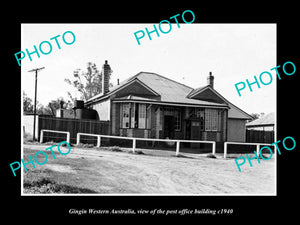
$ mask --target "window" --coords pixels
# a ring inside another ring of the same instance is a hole
[[[121,113],[122,123],[122,128],[129,128],[129,110],[130,108],[129,103],[126,103],[121,105],[122,111],[121,109],[122,115]]]
[[[191,126],[200,126],[200,122],[194,121],[192,121]]]
[[[195,108],[195,117],[197,118],[204,119],[204,109],[202,108]]]
[[[182,116],[181,113],[181,109],[179,108],[168,107],[164,107],[163,109],[164,111],[163,115],[166,116],[173,116],[174,118],[174,130],[177,131],[181,131],[181,119],[182,121],[181,116]]]
[[[129,127],[133,128],[137,128],[137,120],[135,115],[137,114],[136,111],[137,108],[139,108],[135,106],[137,105],[133,103],[130,103],[131,107],[130,108],[131,122],[131,126]]]
[[[219,114],[217,109],[205,109],[205,131],[219,131],[220,129],[220,123]]]
[[[139,104],[138,117],[138,128],[145,129],[146,127],[146,104]]]
[[[135,128],[146,129],[146,126],[149,130],[150,128],[150,115],[147,115],[147,111],[151,111],[146,109],[146,104],[136,103],[124,103],[120,105],[121,113],[121,127],[124,128]],[[146,121],[148,124],[146,125]]]
[[[151,105],[149,106],[147,106],[146,109],[147,113],[146,111],[146,127],[147,129],[151,129]]]
[[[175,109],[177,110],[174,110],[175,123],[174,127],[176,132],[177,131],[180,131],[181,129],[181,111],[180,109]]]
[[[204,108],[189,108],[188,111],[188,117],[191,118],[200,119],[204,119]]]

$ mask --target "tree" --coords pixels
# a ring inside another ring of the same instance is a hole
[[[254,118],[248,121],[249,122],[250,122],[254,120],[258,119],[264,116],[266,114],[263,112],[259,113],[253,113],[249,114]]]
[[[260,116],[260,114],[258,113],[252,113],[250,114],[253,118],[251,121],[259,118]]]
[[[51,115],[55,116],[56,114],[56,110],[60,108],[61,108],[61,101],[63,104],[63,108],[65,108],[69,109],[73,107],[73,103],[69,100],[70,101],[66,101],[62,98],[64,97],[60,97],[55,100],[53,100],[46,105],[46,106],[42,104],[37,101],[36,112],[39,115]],[[33,107],[34,109],[34,105],[32,103],[32,99],[28,97],[26,93],[23,90],[23,111],[27,113],[32,113],[34,112]]]
[[[56,110],[62,107],[63,108],[67,109],[71,109],[73,107],[73,103],[70,100],[66,101],[62,98],[64,97],[60,97],[55,100],[52,100],[52,101],[48,103],[48,108],[51,110],[52,114],[52,115],[56,115]]]
[[[72,81],[69,79],[65,79],[65,83],[66,82],[76,88],[79,93],[81,94],[80,99],[85,101],[94,96],[102,92],[102,72],[99,72],[95,63],[89,62],[87,64],[87,71],[84,71],[80,69],[78,69],[73,72],[74,80]],[[70,99],[74,102],[75,98],[68,92]],[[109,75],[110,76],[112,72],[112,70]]]
[[[38,103],[37,106],[36,113],[39,115],[56,115],[51,113],[53,112],[51,110],[48,106],[44,106],[43,104]]]
[[[33,113],[33,107],[34,107],[32,103],[32,99],[28,97],[26,93],[23,90],[23,112],[29,113]]]

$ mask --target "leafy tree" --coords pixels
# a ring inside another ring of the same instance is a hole
[[[252,120],[258,119],[260,116],[260,114],[258,113],[251,113],[250,115],[254,118]]]
[[[259,113],[253,113],[249,114],[254,118],[248,121],[249,122],[250,122],[254,120],[258,119],[266,114],[263,112]]]
[[[53,112],[51,110],[48,106],[44,106],[43,104],[38,103],[37,106],[36,113],[39,115],[56,115],[51,113]]]
[[[64,97],[60,97],[55,100],[52,100],[52,101],[48,103],[48,108],[51,110],[52,114],[52,115],[56,115],[56,110],[62,107],[63,108],[67,109],[71,109],[73,107],[73,103],[70,100],[66,101],[62,98]]]
[[[33,107],[32,99],[28,97],[26,93],[23,90],[23,112],[32,113],[33,113],[34,105]]]
[[[78,69],[73,72],[74,80],[72,81],[69,79],[65,79],[65,83],[66,82],[76,88],[77,90],[80,94],[80,99],[85,101],[94,96],[102,92],[102,72],[99,72],[95,63],[89,62],[87,64],[87,70],[85,71]],[[68,92],[70,99],[74,102],[75,98]],[[110,76],[112,72],[111,70],[109,76]]]
[[[73,107],[73,103],[69,100],[70,101],[66,101],[61,97],[60,97],[55,100],[53,100],[46,105],[46,106],[42,104],[37,101],[36,112],[39,115],[51,115],[55,116],[56,114],[56,109],[59,109],[61,106],[61,102],[63,106],[63,108],[69,109]],[[34,113],[34,107],[32,99],[28,97],[26,93],[23,90],[23,111],[27,113]]]

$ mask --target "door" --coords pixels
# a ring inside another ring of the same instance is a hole
[[[186,140],[190,140],[191,138],[191,120],[186,120],[185,125],[185,138]]]
[[[202,136],[201,126],[201,122],[199,121],[191,121],[191,140],[201,140]],[[195,148],[199,149],[200,147],[200,143],[191,143],[191,148]]]
[[[200,121],[192,121],[191,124],[191,140],[201,140],[202,136],[201,134],[202,134],[201,130],[200,129]]]
[[[167,137],[171,139],[174,138],[174,116],[170,116],[166,115],[165,117],[164,115],[164,138],[168,138]]]

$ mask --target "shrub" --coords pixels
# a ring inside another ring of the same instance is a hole
[[[205,156],[208,158],[216,158],[216,156],[214,154],[210,153]]]
[[[122,152],[122,149],[118,146],[114,146],[107,148],[111,151],[118,152]]]

